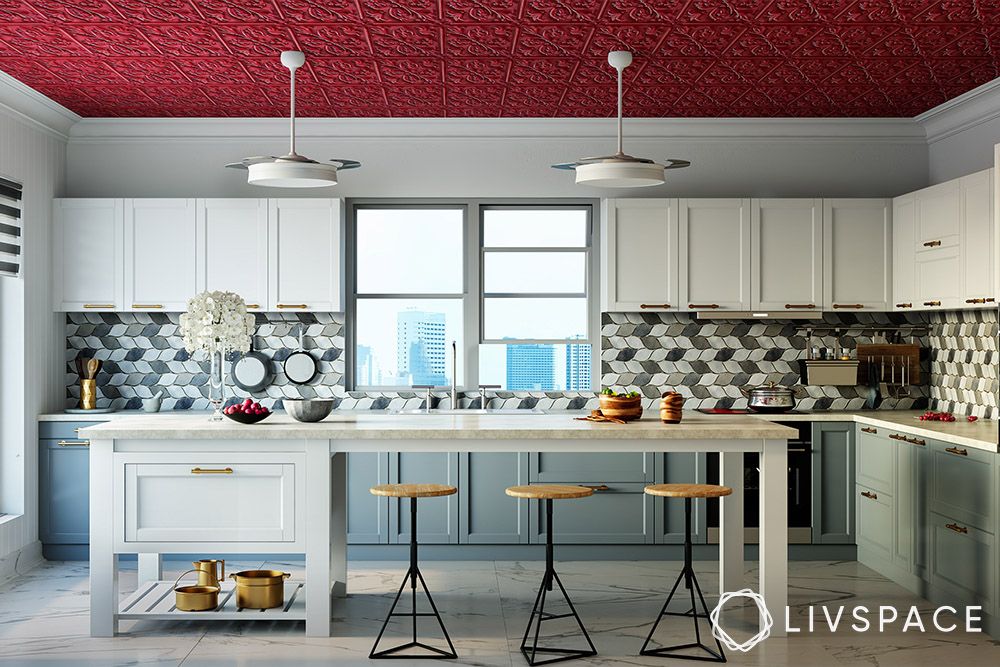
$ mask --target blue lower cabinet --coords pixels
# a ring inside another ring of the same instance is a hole
[[[573,483],[596,487],[594,494],[588,497],[553,501],[553,522],[554,542],[562,544],[647,544],[654,542],[654,498],[643,493],[645,483],[617,483],[574,481]],[[541,544],[546,541],[546,526],[545,501],[531,501],[529,522],[532,543]]]
[[[61,422],[56,424],[40,423],[40,434],[44,436],[39,442],[39,538],[45,551],[45,545],[89,545],[89,441],[77,437],[77,429],[92,425],[88,423]]]
[[[697,453],[681,452],[673,453],[647,454],[653,459],[654,476],[649,483],[707,483],[707,453]],[[654,542],[668,544],[680,544],[684,542],[685,532],[685,503],[684,499],[651,497],[653,504]],[[693,503],[692,528],[692,539],[694,543],[707,543],[707,505],[705,499],[695,499]]]
[[[389,453],[389,483],[432,483],[453,485],[459,488],[459,453],[402,453]],[[457,494],[449,496],[418,499],[418,539],[421,543],[434,544],[459,543],[459,504]],[[410,541],[410,500],[390,498],[388,502],[389,543],[404,544]]]
[[[810,461],[812,467],[811,540],[813,544],[854,544],[856,540],[855,533],[855,505],[857,497],[855,490],[855,435],[856,425],[852,423],[825,423],[819,422],[812,425],[812,453]]]
[[[471,452],[459,454],[459,542],[465,544],[516,544],[529,542],[528,516],[529,504],[527,500],[511,498],[504,491],[509,486],[528,484],[528,454],[504,452]]]
[[[348,544],[388,544],[388,517],[389,499],[372,495],[369,490],[372,486],[388,483],[389,454],[385,453],[364,452],[347,454],[347,504]]]

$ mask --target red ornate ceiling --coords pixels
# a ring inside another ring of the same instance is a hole
[[[634,50],[636,63],[626,71],[626,114],[634,117],[913,116],[998,76],[1000,65],[1000,0],[273,0],[0,0],[0,69],[84,116],[281,116],[287,113],[287,73],[278,62],[279,50],[305,50],[309,62],[299,73],[299,113],[303,116],[465,116],[496,117],[606,116],[614,114],[613,72],[604,60],[609,49]]]

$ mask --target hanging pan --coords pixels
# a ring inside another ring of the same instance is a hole
[[[303,340],[304,330],[304,325],[299,329],[299,347],[286,358],[283,365],[284,372],[289,381],[295,384],[307,384],[314,378],[318,370],[315,358],[308,352],[304,348]]]
[[[264,390],[272,381],[271,361],[266,355],[254,349],[252,342],[251,350],[243,354],[241,358],[237,360],[233,366],[232,374],[233,382],[242,389],[252,394]]]

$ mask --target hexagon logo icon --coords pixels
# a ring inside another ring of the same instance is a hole
[[[717,639],[728,649],[743,652],[747,652],[770,636],[774,621],[767,608],[762,595],[747,588],[739,591],[722,593],[717,604],[710,614],[710,618],[713,636]],[[726,602],[735,598],[747,598],[753,601],[757,606],[760,618],[760,628],[757,633],[742,643],[735,641],[721,626],[719,620],[721,610]]]

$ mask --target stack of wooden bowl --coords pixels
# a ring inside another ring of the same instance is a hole
[[[662,394],[660,405],[660,418],[663,423],[679,424],[682,418],[682,413],[684,398],[679,392],[669,391]]]
[[[641,395],[631,396],[621,396],[605,394],[601,394],[599,398],[600,412],[606,417],[627,421],[631,421],[640,419],[642,415]]]

